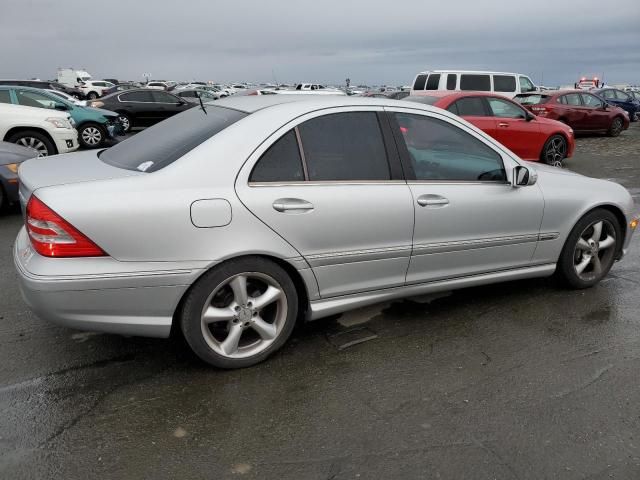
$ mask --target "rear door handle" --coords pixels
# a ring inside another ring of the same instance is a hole
[[[420,206],[425,207],[443,207],[449,204],[449,200],[447,198],[437,195],[429,194],[425,194],[418,197],[417,202]]]
[[[307,201],[302,199],[292,198],[281,198],[274,201],[272,205],[275,210],[283,213],[285,212],[302,213],[313,210],[314,208],[313,204]]]
[[[499,125],[497,126],[502,127],[509,127],[509,123],[501,122],[497,124]]]

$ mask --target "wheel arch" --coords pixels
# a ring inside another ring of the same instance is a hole
[[[45,136],[52,144],[57,154],[57,147],[56,143],[50,134],[44,129],[40,127],[34,126],[16,126],[7,131],[3,139],[5,141],[12,136],[17,133],[25,131],[33,131],[41,134]]]
[[[617,220],[622,234],[622,238],[618,245],[615,258],[618,259],[621,255],[623,246],[626,239],[627,229],[627,222],[626,217],[621,208],[616,205],[609,203],[605,203],[593,206],[580,214],[575,221],[569,232],[573,230],[579,221],[587,215],[596,210],[601,209],[606,210],[613,214]]]
[[[299,308],[298,317],[298,322],[307,318],[310,305],[310,297],[309,290],[305,281],[302,276],[292,263],[282,258],[273,255],[261,253],[255,254],[249,253],[239,255],[230,257],[203,270],[182,295],[173,313],[171,329],[171,337],[180,332],[179,317],[183,307],[185,299],[194,287],[206,273],[229,261],[250,257],[257,257],[271,261],[282,267],[290,277],[295,286],[298,297]]]

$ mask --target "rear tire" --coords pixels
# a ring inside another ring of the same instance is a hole
[[[45,135],[37,131],[29,130],[23,130],[11,135],[6,141],[34,149],[38,151],[38,156],[41,157],[53,155],[58,153],[54,143]]]
[[[92,91],[87,94],[87,99],[90,100],[94,100],[98,98],[99,96],[97,93],[97,92]]]
[[[557,134],[551,136],[544,144],[541,155],[541,159],[544,163],[561,168],[563,167],[562,161],[566,158],[568,149],[567,142],[564,136]]]
[[[618,116],[613,119],[613,120],[609,129],[607,133],[609,137],[615,137],[619,136],[622,131],[624,127],[623,119]]]
[[[291,335],[296,322],[298,307],[297,291],[289,275],[278,264],[263,258],[253,256],[227,261],[207,273],[189,290],[180,313],[180,325],[185,338],[192,349],[202,360],[215,367],[227,369],[247,367],[263,361],[281,347]]]
[[[610,211],[603,209],[596,209],[582,217],[573,228],[566,241],[558,261],[556,273],[565,285],[575,289],[582,289],[592,287],[606,276],[614,263],[622,237],[622,230],[617,218]]]
[[[121,124],[123,129],[123,131],[125,134],[130,132],[132,128],[132,121],[130,116],[125,113],[119,112],[118,113],[118,120]]]

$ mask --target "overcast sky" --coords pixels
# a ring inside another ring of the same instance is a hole
[[[238,0],[234,1],[160,0],[107,0],[99,2],[87,0],[2,0],[0,23],[0,78],[54,78],[58,67],[86,68],[94,77],[140,80],[146,71],[158,79],[269,82],[317,81],[327,83],[343,83],[348,76],[354,84],[409,84],[419,70],[452,68],[507,71],[529,74],[537,84],[551,85],[572,84],[582,75],[604,75],[606,83],[640,83],[640,0],[438,0],[364,0]]]

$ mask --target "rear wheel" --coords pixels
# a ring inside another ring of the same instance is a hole
[[[619,243],[622,239],[622,232],[617,217],[607,210],[597,209],[584,216],[575,226],[568,237],[558,262],[558,274],[569,286],[579,289],[593,286],[606,276],[614,262]]]
[[[92,100],[94,100],[98,98],[98,96],[97,92],[92,91],[87,94],[87,99]]]
[[[612,122],[610,127],[608,131],[608,135],[612,137],[616,137],[619,136],[622,131],[624,126],[623,121],[621,117],[615,117]]]
[[[547,164],[561,168],[563,160],[567,157],[567,140],[561,135],[553,135],[548,139],[543,148],[541,158]]]
[[[123,132],[127,133],[131,130],[132,126],[132,122],[130,117],[125,113],[118,113],[118,120],[122,126]]]
[[[32,148],[38,152],[38,157],[42,157],[57,154],[57,150],[53,142],[45,135],[39,132],[30,130],[24,130],[11,135],[6,141],[17,144],[21,146]]]
[[[181,328],[187,341],[195,353],[204,361],[219,368],[241,368],[261,362],[281,347],[290,336],[296,320],[298,308],[298,299],[295,287],[290,277],[278,264],[259,257],[248,257],[226,262],[203,276],[188,293],[180,316]]]
[[[96,148],[102,144],[106,137],[106,133],[105,129],[101,126],[97,124],[93,123],[89,123],[81,126],[78,130],[78,136],[80,144],[85,148]]]

